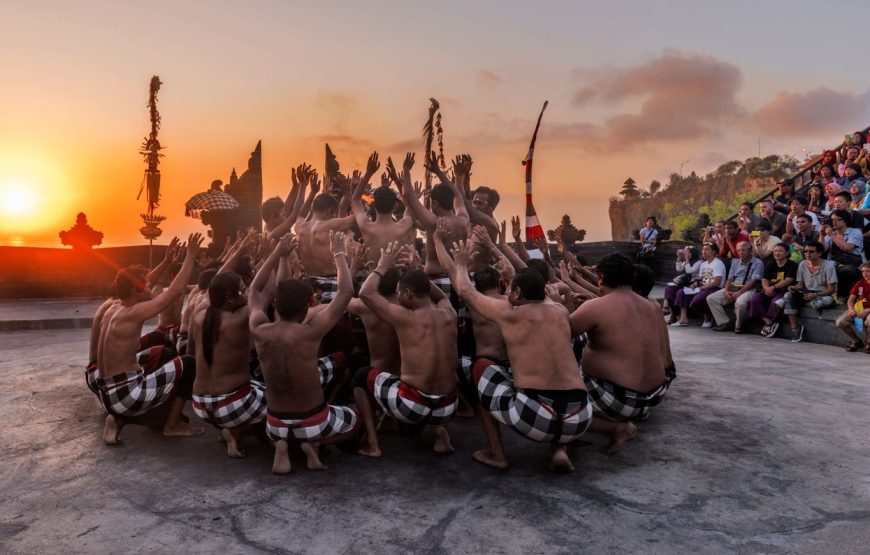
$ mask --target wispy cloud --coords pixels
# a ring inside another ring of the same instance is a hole
[[[870,90],[858,94],[850,92],[839,92],[826,87],[822,87],[802,93],[780,92],[769,102],[756,111],[753,116],[753,123],[765,134],[775,136],[805,136],[829,133],[844,133],[852,131],[854,127],[867,125],[870,112]]]

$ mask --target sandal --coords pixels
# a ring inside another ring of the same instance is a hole
[[[855,352],[859,350],[863,345],[863,343],[859,341],[851,340],[847,345],[845,349],[849,352]]]

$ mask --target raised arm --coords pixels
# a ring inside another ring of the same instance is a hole
[[[414,153],[408,153],[405,159],[401,176],[399,176],[393,163],[390,157],[387,159],[386,170],[391,179],[396,183],[401,193],[407,209],[416,220],[421,224],[424,229],[429,230],[434,229],[437,224],[437,218],[434,213],[427,209],[422,205],[414,187],[411,181],[410,171],[414,164]]]
[[[388,244],[386,248],[382,248],[377,267],[369,275],[360,290],[359,297],[366,306],[380,318],[395,326],[403,320],[405,309],[390,302],[378,292],[378,287],[384,274],[394,266],[402,254],[402,249],[396,240]]]
[[[425,165],[426,169],[433,173],[438,177],[442,184],[449,186],[454,191],[453,210],[455,215],[468,221],[469,217],[466,207],[464,192],[460,187],[459,182],[465,174],[464,172],[470,169],[470,156],[467,162],[464,160],[459,160],[459,166],[454,167],[454,173],[455,179],[451,181],[449,178],[439,166],[437,156],[433,150],[430,152]]]
[[[159,314],[185,293],[187,284],[191,279],[194,265],[203,239],[202,234],[194,233],[189,236],[186,249],[186,255],[180,270],[169,286],[158,295],[151,299],[134,305],[130,311],[130,317],[139,321],[143,322]]]
[[[238,263],[254,244],[257,239],[257,232],[252,228],[250,228],[244,238],[239,243],[216,274],[220,274],[235,271]]]
[[[361,199],[363,193],[368,186],[371,178],[377,171],[380,166],[378,158],[378,153],[374,152],[369,158],[367,163],[366,172],[358,182],[354,188],[350,198],[350,206],[357,225],[361,229],[365,224],[369,222],[369,218],[366,212]]]
[[[153,285],[161,281],[166,273],[174,262],[175,262],[178,255],[179,241],[177,237],[173,237],[165,251],[163,260],[151,271],[147,275],[147,281]]]
[[[324,335],[333,328],[341,317],[354,293],[353,285],[345,253],[345,233],[338,231],[330,232],[330,247],[335,261],[337,273],[337,289],[335,295],[326,308],[309,319],[308,324],[315,334]]]

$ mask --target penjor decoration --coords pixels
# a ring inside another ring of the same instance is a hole
[[[522,163],[525,167],[526,199],[526,240],[529,241],[544,237],[544,232],[536,213],[532,200],[532,173],[534,149],[537,135],[541,122],[544,111],[548,105],[548,101],[545,101],[537,121],[531,141],[529,150],[526,157]]]
[[[150,84],[148,108],[150,113],[151,132],[144,140],[140,152],[143,156],[146,163],[145,174],[137,196],[137,200],[141,197],[143,190],[146,192],[147,212],[139,215],[143,218],[144,226],[139,230],[143,237],[149,240],[149,266],[152,261],[152,253],[153,241],[163,233],[159,225],[166,217],[156,214],[155,209],[159,206],[160,194],[160,172],[158,168],[160,160],[162,147],[159,142],[158,137],[161,122],[161,118],[157,108],[157,94],[162,83],[157,75],[152,77]]]

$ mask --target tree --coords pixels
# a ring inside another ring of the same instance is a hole
[[[640,193],[637,188],[633,179],[630,177],[624,182],[624,186],[620,192],[625,199],[639,197]]]
[[[654,196],[661,188],[661,183],[657,180],[652,180],[650,184],[649,185],[649,192],[650,196]]]

